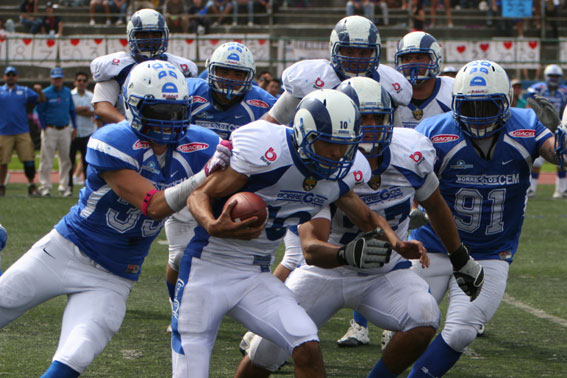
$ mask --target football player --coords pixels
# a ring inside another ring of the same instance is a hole
[[[385,377],[400,373],[413,363],[426,348],[440,322],[440,313],[434,298],[429,294],[427,284],[410,268],[412,263],[394,251],[387,262],[362,263],[357,267],[349,266],[336,257],[337,250],[348,249],[350,242],[364,244],[366,236],[353,224],[342,210],[333,206],[322,210],[315,218],[299,227],[301,242],[308,265],[304,264],[292,272],[285,282],[319,328],[342,307],[357,308],[376,325],[399,331],[368,377]],[[393,111],[388,93],[375,81],[368,78],[356,77],[345,81],[336,89],[348,94],[359,104],[363,137],[359,147],[370,164],[372,175],[368,182],[355,187],[354,191],[372,210],[385,218],[401,240],[407,240],[411,206],[415,197],[430,213],[431,220],[454,259],[460,256],[468,261],[468,269],[483,270],[466,253],[461,246],[456,227],[449,209],[440,194],[437,178],[433,172],[435,153],[431,142],[422,135],[411,129],[394,128],[392,124]],[[287,359],[288,353],[269,341],[255,337],[249,352],[242,362],[236,376],[250,376],[262,369],[273,372]],[[319,242],[327,242],[324,247]]]
[[[292,129],[261,120],[239,128],[232,133],[233,152],[229,167],[212,175],[188,199],[189,208],[199,224],[186,250],[181,263],[172,319],[172,336],[174,377],[208,377],[210,356],[219,325],[224,315],[229,315],[255,333],[273,341],[294,357],[296,376],[324,377],[324,367],[318,344],[317,327],[282,282],[272,275],[269,268],[287,227],[307,221],[332,201],[366,232],[378,227],[384,230],[386,238],[400,254],[419,258],[424,251],[419,243],[402,242],[383,219],[368,208],[352,190],[356,184],[365,182],[370,176],[370,168],[365,158],[356,150],[361,138],[359,110],[353,100],[343,93],[327,89],[310,93],[299,103]],[[240,237],[232,231],[241,225],[255,223],[256,217],[240,222],[233,222],[230,217],[231,203],[221,212],[223,201],[215,200],[224,198],[239,190],[253,192],[263,198],[270,211],[265,227],[250,228],[248,238]],[[370,238],[364,251],[372,258],[387,257],[391,251],[386,243]],[[354,249],[338,254],[354,264]]]
[[[473,342],[480,327],[492,318],[504,296],[509,267],[517,250],[524,216],[526,198],[533,161],[540,156],[554,164],[559,164],[559,159],[554,149],[554,138],[551,132],[539,122],[532,109],[510,108],[511,88],[509,78],[501,66],[491,61],[484,60],[470,62],[459,70],[453,88],[452,112],[424,119],[416,128],[433,142],[437,157],[434,169],[440,182],[441,194],[451,209],[461,238],[474,258],[484,269],[484,286],[478,298],[473,301],[458,288],[460,278],[455,279],[451,273],[451,260],[430,224],[412,231],[411,238],[422,241],[430,254],[431,268],[415,270],[429,283],[431,292],[438,300],[449,291],[449,305],[444,328],[414,365],[409,377],[442,377],[457,361],[466,347]]]
[[[197,77],[197,68],[196,64],[185,58],[166,53],[169,40],[169,31],[164,18],[160,13],[152,9],[142,9],[132,15],[127,25],[127,35],[130,52],[121,51],[98,57],[91,62],[91,70],[95,86],[92,102],[96,115],[105,123],[116,123],[124,120],[124,110],[121,106],[120,90],[131,69],[141,62],[151,59],[156,59],[166,61],[175,66],[182,72],[185,77]]]
[[[188,88],[193,97],[192,118],[193,123],[212,130],[225,140],[229,139],[231,132],[241,126],[259,119],[274,105],[276,99],[260,87],[252,85],[252,81],[255,77],[256,67],[253,54],[245,45],[235,42],[230,42],[217,47],[207,62],[207,69],[209,74],[206,80],[198,78],[191,78],[187,79]],[[194,227],[193,219],[188,209],[184,208],[166,221],[165,228],[169,246],[169,260],[166,270],[166,281],[171,300],[173,300],[175,286],[179,269],[179,264],[186,246],[193,235],[192,231]]]
[[[400,106],[396,109],[394,117],[394,126],[413,128],[424,118],[450,111],[451,103],[451,92],[454,79],[449,77],[439,76],[443,59],[440,45],[432,35],[420,31],[406,34],[399,42],[395,56],[395,67],[411,84],[413,91],[411,102],[405,106]],[[350,347],[368,344],[370,342],[366,319],[360,314],[355,311],[349,327],[344,336],[337,341],[338,346]],[[384,350],[393,335],[387,330],[383,332],[381,345]],[[425,218],[424,214],[420,209],[412,210],[411,216],[416,223],[418,217]]]
[[[563,71],[557,64],[550,64],[544,69],[545,82],[539,82],[533,85],[528,88],[528,96],[531,97],[538,95],[548,99],[554,106],[558,114],[562,114],[567,104],[567,87],[561,84],[563,77]],[[565,170],[558,168],[555,187],[555,190],[552,196],[555,199],[567,197],[567,174]],[[533,197],[536,193],[540,170],[545,160],[540,157],[534,163],[529,191],[528,192],[529,197]]]
[[[89,139],[87,154],[88,167],[85,187],[80,193],[78,202],[60,221],[51,232],[38,241],[0,277],[0,327],[4,327],[28,310],[53,297],[65,294],[68,298],[62,323],[59,344],[51,365],[42,377],[67,378],[78,377],[101,352],[119,328],[125,315],[127,298],[141,271],[141,267],[152,242],[159,233],[165,218],[185,206],[187,196],[213,170],[226,164],[231,153],[219,148],[220,154],[213,155],[220,139],[214,132],[194,125],[189,129],[191,101],[182,72],[169,62],[150,60],[137,65],[127,78],[122,92],[127,121],[101,127]],[[201,147],[197,152],[189,148],[195,144]]]

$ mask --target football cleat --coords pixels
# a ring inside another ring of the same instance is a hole
[[[247,355],[249,351],[251,342],[255,335],[253,332],[249,331],[247,332],[246,332],[242,339],[240,343],[239,348],[240,351],[243,356]]]
[[[337,341],[338,347],[355,347],[361,345],[365,345],[369,344],[369,332],[367,327],[364,327],[355,322],[354,319],[351,319],[349,328],[343,337]]]
[[[477,332],[477,337],[480,337],[484,336],[485,332],[486,332],[486,328],[485,325],[480,325],[480,327],[478,331]]]

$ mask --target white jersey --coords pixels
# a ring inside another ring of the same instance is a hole
[[[329,61],[325,59],[302,60],[285,69],[282,75],[282,82],[285,90],[297,98],[302,98],[314,90],[327,88],[334,89],[341,83],[341,79]],[[411,100],[413,92],[411,85],[402,74],[390,67],[381,64],[376,71],[371,77],[382,84],[382,85],[390,94],[396,105],[407,105]]]
[[[401,106],[396,109],[394,119],[394,125],[398,127],[415,128],[420,121],[425,118],[451,111],[452,97],[452,90],[454,78],[443,76],[436,77],[436,83],[433,92],[429,98],[417,105],[412,101],[406,106]]]
[[[438,186],[438,181],[433,171],[436,156],[434,147],[428,138],[412,129],[395,128],[389,149],[385,152],[383,161],[373,173],[371,178],[366,184],[358,185],[353,189],[361,198],[369,208],[385,218],[401,240],[408,240],[409,215],[414,197],[419,201],[429,198]],[[331,205],[332,221],[329,242],[334,244],[341,245],[348,243],[358,235],[360,231],[341,210]],[[380,268],[372,269],[359,269],[348,266],[342,268],[358,270],[367,274],[383,274],[392,270],[411,267],[411,263],[393,250],[389,263]],[[324,211],[316,216],[329,217]]]
[[[100,82],[110,80],[115,80],[122,85],[133,66],[139,63],[132,57],[130,53],[123,51],[117,52],[98,57],[92,61],[90,67],[94,82]],[[170,62],[176,66],[183,73],[185,77],[197,77],[198,71],[197,65],[189,59],[166,53],[163,53],[158,59]]]
[[[292,137],[293,129],[260,120],[239,128],[232,133],[231,137],[233,148],[230,164],[232,169],[249,177],[248,183],[241,191],[251,191],[262,197],[268,206],[269,212],[268,220],[262,233],[256,240],[243,240],[211,237],[200,227],[195,228],[195,235],[184,253],[218,264],[245,270],[268,271],[274,259],[274,254],[286,232],[287,227],[294,226],[309,220],[323,208],[336,200],[358,184],[363,184],[370,176],[370,168],[366,158],[358,151],[353,166],[342,181],[314,180],[306,171],[293,145]],[[224,203],[215,203],[212,211],[218,216]]]

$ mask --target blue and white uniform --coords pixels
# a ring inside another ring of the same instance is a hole
[[[242,100],[226,109],[219,108],[213,101],[213,95],[209,85],[206,80],[195,78],[189,78],[187,81],[189,92],[193,97],[192,116],[192,123],[208,128],[214,131],[223,139],[229,139],[231,132],[241,126],[260,119],[274,104],[276,100],[273,96],[261,88],[253,85],[250,90],[242,96]]]
[[[394,117],[394,126],[399,127],[414,128],[424,119],[436,115],[451,111],[452,95],[452,90],[454,78],[443,76],[439,76],[435,78],[435,86],[431,95],[425,100],[417,100],[413,99],[407,106],[401,106],[397,107]]]
[[[374,324],[384,329],[406,331],[422,326],[439,327],[440,313],[434,298],[428,293],[428,284],[412,270],[410,262],[393,250],[390,262],[380,268],[362,269],[349,266],[327,269],[304,264],[292,271],[285,283],[319,328],[341,308],[348,307],[359,311]],[[438,181],[433,171],[435,152],[430,141],[414,130],[395,128],[389,149],[385,151],[383,161],[372,174],[369,182],[356,186],[354,190],[371,209],[385,218],[401,240],[407,240],[411,205],[414,199],[425,200],[438,188]],[[343,245],[353,240],[360,232],[342,211],[332,204],[314,217],[331,218],[331,231],[329,242],[338,245]],[[249,355],[255,364],[274,372],[290,355],[268,340],[258,338],[252,342]]]
[[[539,95],[544,97],[548,99],[553,105],[559,114],[563,114],[563,110],[567,104],[567,87],[562,86],[556,90],[550,90],[546,82],[539,82],[529,87],[527,91],[527,96],[532,97],[535,95]]]
[[[429,224],[411,232],[411,238],[421,241],[429,253],[431,264],[430,269],[416,269],[430,285],[432,294],[440,301],[445,292],[449,291],[449,307],[442,338],[452,351],[447,356],[461,353],[475,338],[480,327],[490,320],[496,311],[504,295],[509,266],[517,250],[527,199],[526,192],[529,186],[532,163],[539,155],[540,148],[553,135],[538,121],[532,109],[510,108],[511,116],[499,133],[488,139],[479,141],[492,149],[489,160],[481,158],[470,138],[464,135],[453,119],[453,113],[448,113],[426,119],[415,129],[427,136],[433,143],[437,156],[435,170],[440,182],[440,191],[452,212],[462,241],[470,248],[470,255],[483,266],[485,278],[480,296],[473,301],[460,289],[452,275],[452,267],[443,245]],[[432,361],[439,352],[437,338],[423,356],[424,361]]]
[[[314,90],[326,88],[335,89],[344,79],[336,71],[328,60],[324,59],[315,59],[313,60],[304,60],[296,63],[285,69],[282,75],[282,83],[285,90],[269,113],[274,118],[284,124],[289,124],[295,111],[295,107],[301,99]],[[372,72],[371,78],[381,83],[383,87],[387,90],[396,106],[403,105],[407,105],[411,100],[413,92],[412,87],[405,77],[393,68],[380,64],[378,69]],[[290,96],[296,100],[293,103],[287,102],[291,100]]]
[[[309,220],[324,207],[336,200],[358,184],[363,184],[370,176],[369,164],[361,153],[357,154],[353,165],[344,179],[339,181],[319,180],[314,183],[299,157],[292,140],[293,129],[279,126],[265,121],[257,121],[232,132],[233,152],[230,163],[231,168],[248,177],[248,182],[242,190],[254,192],[265,200],[269,210],[269,215],[265,228],[257,239],[247,241],[232,239],[212,237],[200,225],[196,228],[194,237],[188,245],[182,260],[176,291],[172,320],[172,337],[174,377],[208,377],[210,355],[219,325],[224,315],[228,314],[252,331],[272,340],[290,353],[296,347],[308,341],[318,340],[317,327],[297,302],[293,295],[270,271],[270,266],[287,228]],[[223,204],[221,200],[213,205],[214,214],[219,215]]]
[[[101,128],[92,135],[88,145],[87,160],[89,164],[86,183],[80,194],[79,201],[51,232],[41,239],[0,277],[0,328],[5,326],[31,308],[55,296],[68,295],[68,301],[63,319],[60,341],[54,359],[81,374],[103,349],[120,326],[125,314],[128,296],[141,271],[141,266],[152,242],[161,229],[162,223],[143,215],[139,209],[117,196],[100,176],[101,172],[127,169],[135,171],[150,181],[160,190],[174,185],[199,171],[213,154],[220,139],[213,133],[197,126],[191,126],[185,137],[161,156],[156,156],[148,143],[139,139],[126,121]]]

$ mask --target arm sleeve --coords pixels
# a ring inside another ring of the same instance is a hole
[[[299,103],[301,99],[293,96],[289,92],[285,91],[279,98],[271,109],[269,110],[268,114],[275,119],[282,125],[289,125],[293,120],[293,116],[295,113],[296,108]]]
[[[37,102],[39,96],[35,91],[31,89],[26,87],[26,93],[27,103],[34,104]]]
[[[109,80],[105,81],[96,83],[94,88],[94,92],[91,104],[94,104],[98,102],[108,102],[114,106],[116,106],[119,98],[120,92],[120,88],[118,84],[115,80]]]

